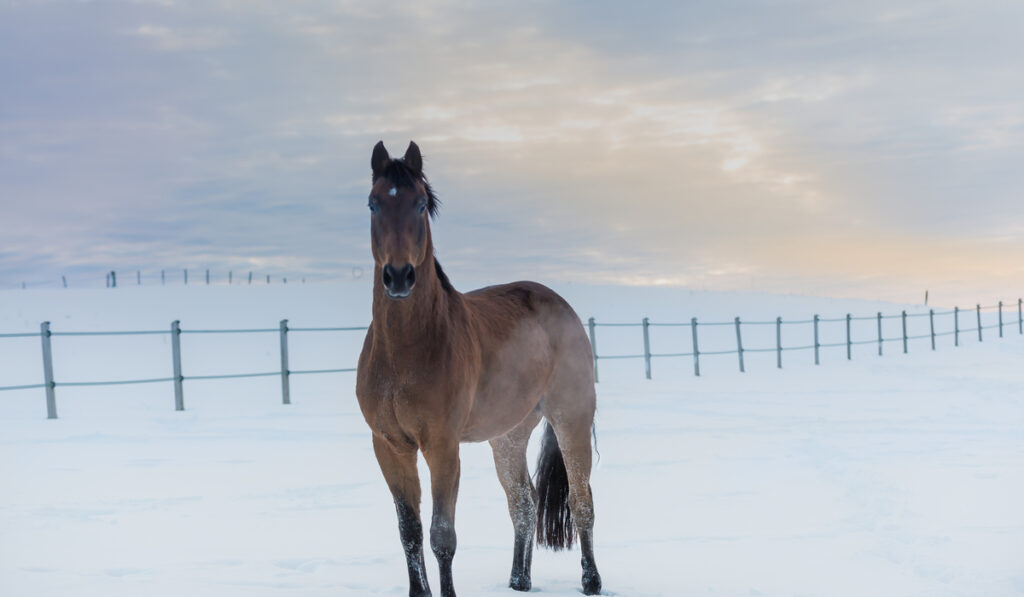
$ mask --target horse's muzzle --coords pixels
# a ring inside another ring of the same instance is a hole
[[[387,294],[390,298],[401,299],[408,297],[415,283],[416,276],[415,269],[410,263],[400,268],[394,268],[390,264],[386,264],[383,268],[382,275],[382,280]]]

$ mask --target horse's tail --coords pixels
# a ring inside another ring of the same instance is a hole
[[[556,551],[571,548],[574,540],[575,531],[569,504],[569,481],[562,453],[559,447],[557,438],[550,422],[545,422],[545,428],[535,476],[538,495],[537,539],[538,545],[550,548]]]

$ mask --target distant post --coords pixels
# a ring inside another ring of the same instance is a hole
[[[63,275],[61,276],[63,288],[67,288],[67,284],[66,277]]]
[[[954,346],[957,347],[959,346],[959,325],[958,321],[959,317],[959,308],[955,306],[954,309]]]
[[[813,317],[814,343],[814,357],[815,365],[820,365],[819,354],[820,347],[819,338],[819,315],[815,314]]]
[[[1024,309],[1022,309],[1022,304],[1024,304],[1024,299],[1018,298],[1018,322],[1019,334],[1024,335]]]
[[[902,317],[902,328],[903,350],[904,354],[907,354],[908,350],[907,320],[907,313],[903,309],[901,319]]]
[[[737,342],[737,350],[739,362],[739,368],[740,372],[744,372],[744,362],[742,342],[741,335],[741,324],[740,319],[737,315],[735,318],[735,326]]]
[[[186,267],[183,271],[184,275],[183,280],[184,278],[184,285],[186,285],[187,287],[188,281],[188,271]]]
[[[878,346],[878,355],[881,356],[883,355],[883,346],[882,323],[882,313],[878,311],[877,316],[877,324]]]
[[[649,338],[649,319],[645,316],[642,321],[643,337],[644,349],[645,369],[646,379],[651,379],[651,358]]]
[[[55,386],[52,360],[50,322],[46,321],[41,323],[40,330],[43,358],[44,376],[47,404],[47,419],[56,419],[57,415],[55,397]]]
[[[697,326],[698,326],[697,318],[693,317],[691,320],[692,342],[692,349],[694,361],[694,376],[700,376],[699,355]]]
[[[588,323],[589,335],[591,344],[594,370],[594,378],[596,384],[598,381],[598,357],[596,341],[596,323],[594,317],[590,317]]]
[[[205,281],[206,285],[210,285],[210,273],[209,269],[205,269]]]
[[[848,313],[846,317],[846,333],[847,355],[848,360],[852,360],[852,352],[851,329],[851,314]]]
[[[998,307],[998,321],[999,337],[1003,339],[1003,302],[999,300]]]
[[[140,286],[141,286],[141,270],[137,270],[137,285]]]
[[[782,368],[782,352],[781,331],[782,319],[780,315],[776,319],[776,341],[777,363],[777,368],[780,369]]]
[[[251,270],[248,274],[248,284],[251,285],[252,283],[253,276]]]
[[[161,273],[161,284],[162,286],[165,285],[166,281],[165,272],[162,268]]]
[[[180,334],[180,320],[176,320],[171,323],[172,354],[175,398],[175,411],[184,411],[183,394],[183,381],[181,361]]]
[[[229,285],[231,285],[233,280],[233,271],[229,271],[228,282],[229,280]]]
[[[288,353],[287,333],[288,329],[287,324],[288,320],[284,319],[280,321],[280,346],[281,368],[282,398],[284,405],[290,404],[290,395]]]
[[[981,308],[979,303],[976,307],[977,319],[977,327],[979,343],[983,341],[982,334],[982,329],[981,314],[980,312]]]
[[[931,347],[932,351],[936,350],[936,341],[934,321],[934,309],[930,309],[929,316],[930,325]]]

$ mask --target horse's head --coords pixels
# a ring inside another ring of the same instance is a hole
[[[372,253],[387,296],[394,299],[408,298],[416,282],[417,271],[432,255],[429,228],[429,218],[437,213],[438,202],[422,170],[422,159],[418,146],[411,141],[403,159],[391,159],[381,140],[374,147],[371,160],[373,182],[369,200],[371,216],[371,237]]]

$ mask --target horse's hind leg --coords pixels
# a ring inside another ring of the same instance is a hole
[[[591,595],[600,594],[602,583],[595,561],[593,540],[594,512],[592,493],[589,481],[592,463],[591,440],[591,425],[573,424],[554,426],[565,465],[569,486],[569,506],[578,535],[581,550],[582,580],[584,594]]]
[[[531,572],[533,537],[537,517],[536,492],[530,479],[526,456],[526,449],[532,431],[541,418],[540,413],[535,411],[516,427],[505,435],[490,441],[493,453],[498,478],[507,496],[508,506],[515,533],[513,563],[508,586],[519,591],[529,591],[531,587]]]

